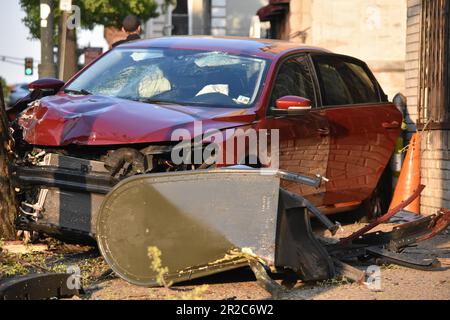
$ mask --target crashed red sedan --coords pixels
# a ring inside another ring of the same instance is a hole
[[[18,222],[21,228],[49,234],[76,238],[95,235],[96,215],[104,197],[113,186],[123,179],[137,174],[200,169],[211,166],[197,163],[190,165],[173,163],[170,152],[180,141],[171,134],[177,129],[185,129],[195,135],[194,123],[201,122],[203,131],[214,129],[223,131],[232,128],[279,131],[279,167],[290,172],[323,177],[324,182],[317,188],[284,181],[283,188],[302,195],[325,213],[343,212],[365,204],[374,215],[385,212],[388,199],[376,185],[389,174],[386,169],[400,131],[402,115],[388,99],[365,63],[352,57],[335,54],[323,49],[283,41],[202,37],[173,37],[132,42],[115,48],[81,71],[65,84],[56,80],[42,79],[29,86],[42,97],[30,104],[15,120],[15,139],[20,148],[15,174],[20,183],[18,194],[22,209]],[[250,158],[257,158],[252,166],[265,166],[255,155],[248,152],[234,162],[247,163]]]

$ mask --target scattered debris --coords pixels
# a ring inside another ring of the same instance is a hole
[[[418,220],[423,217],[422,216],[412,212],[410,212],[406,210],[401,210],[391,218],[388,221],[388,223],[404,223]]]
[[[48,251],[48,246],[45,244],[29,244],[25,245],[22,241],[7,241],[2,245],[2,249],[6,251],[7,253],[16,254],[23,254],[37,252],[43,252]]]
[[[336,267],[337,273],[337,274],[340,278],[344,279],[361,284],[365,281],[365,276],[366,276],[365,272],[362,271],[356,268],[355,268],[348,264],[336,259],[332,259]]]
[[[450,258],[438,258],[439,261],[441,265],[446,266],[450,266]]]
[[[427,270],[438,267],[438,261],[434,260],[430,261],[418,258],[412,258],[402,253],[403,250],[417,243],[428,239],[437,234],[440,229],[442,232],[442,225],[450,223],[450,211],[446,210],[441,210],[435,215],[424,217],[418,220],[396,226],[392,231],[386,232],[378,231],[361,235],[350,242],[342,241],[336,244],[329,244],[326,246],[329,253],[334,257],[340,260],[349,260],[363,257],[366,261],[370,258],[374,259],[380,263],[392,263],[412,268],[423,270]],[[361,230],[367,227],[363,227]]]
[[[364,282],[365,273],[347,264],[359,259],[370,260],[378,264],[392,263],[422,270],[431,270],[440,265],[436,259],[412,258],[400,252],[410,246],[434,236],[446,229],[450,223],[450,211],[443,209],[436,214],[398,225],[388,232],[367,232],[387,221],[419,196],[425,186],[420,186],[413,194],[387,213],[349,236],[338,241],[324,241],[314,235],[310,224],[311,214],[333,235],[340,228],[303,197],[280,189],[280,179],[287,179],[299,183],[317,186],[317,182],[292,173],[279,172],[272,175],[263,175],[257,169],[226,169],[142,175],[129,178],[116,185],[105,199],[99,211],[97,235],[101,252],[112,269],[118,276],[131,283],[143,286],[158,286],[158,274],[149,268],[147,255],[142,255],[150,245],[158,247],[163,253],[162,264],[171,270],[162,276],[167,283],[176,283],[248,265],[253,271],[259,283],[275,297],[286,290],[270,277],[268,272],[280,276],[284,282],[292,284],[292,273],[301,281],[319,281],[336,278],[342,278],[359,283]],[[260,187],[250,195],[245,191],[255,185]],[[130,227],[124,232],[119,232],[124,224]],[[187,196],[185,189],[191,190]],[[213,195],[221,194],[219,199]]]
[[[374,228],[380,224],[386,222],[390,219],[400,211],[412,203],[418,198],[425,187],[424,185],[420,185],[418,189],[414,190],[412,194],[403,201],[402,201],[397,205],[389,210],[388,212],[362,228],[351,235],[347,237],[340,240],[341,244],[347,244],[361,236]]]

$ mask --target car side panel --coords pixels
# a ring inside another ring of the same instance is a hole
[[[326,176],[330,141],[330,137],[326,134],[329,130],[328,122],[324,112],[319,110],[313,110],[307,114],[295,116],[270,117],[260,122],[259,126],[269,129],[279,129],[279,167],[284,170],[314,176],[318,174],[322,176]],[[324,202],[325,190],[325,183],[319,188],[310,187],[293,182],[283,181],[281,186],[288,191],[304,196],[313,203],[318,206],[322,206]]]
[[[400,133],[400,126],[402,119],[402,115],[393,104],[386,103],[372,104],[332,107],[326,108],[326,114],[330,124],[331,134],[330,151],[326,176],[330,181],[326,184],[327,191],[324,203],[328,205],[342,202],[361,201],[370,197],[391,157],[393,152],[396,140]]]

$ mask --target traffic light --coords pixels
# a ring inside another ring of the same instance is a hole
[[[33,58],[25,58],[25,75],[28,76],[32,76],[33,74]]]

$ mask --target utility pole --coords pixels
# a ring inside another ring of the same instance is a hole
[[[58,52],[59,54],[59,79],[65,82],[65,75],[66,55],[67,33],[67,24],[70,13],[72,9],[72,0],[59,0],[60,4],[61,15],[60,32],[60,43]]]
[[[59,79],[64,81],[64,73],[66,52],[67,32],[67,28],[68,12],[66,11],[62,11],[61,20],[61,38],[59,50]]]
[[[54,25],[53,4],[53,0],[40,0],[40,8],[41,26],[40,30],[41,52],[41,62],[38,67],[39,74],[39,78],[46,78],[44,77],[55,78],[56,76],[56,65],[54,62],[53,45]]]

